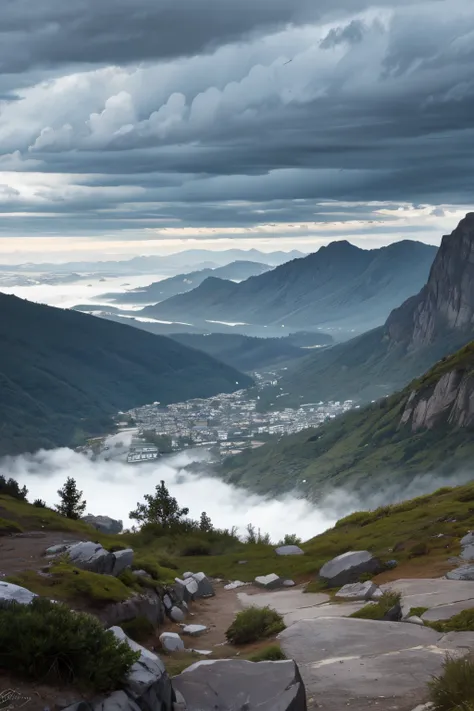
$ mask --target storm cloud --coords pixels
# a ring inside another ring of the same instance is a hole
[[[236,237],[297,239],[345,234],[394,238],[425,232],[426,240],[454,225],[458,215],[472,202],[472,169],[474,157],[474,9],[470,0],[379,2],[375,6],[363,0],[242,0],[238,3],[222,0],[44,0],[18,0],[2,4],[0,56],[0,234],[6,238],[34,235],[78,235],[129,240]]]

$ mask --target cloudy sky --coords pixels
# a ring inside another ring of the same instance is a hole
[[[78,258],[165,252],[197,246],[311,250],[336,238],[347,237],[358,244],[372,246],[407,237],[436,243],[474,203],[474,6],[471,0],[381,0],[375,5],[368,0],[71,0],[1,0],[0,17],[0,261]]]

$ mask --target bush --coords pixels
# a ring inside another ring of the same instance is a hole
[[[429,549],[426,542],[419,542],[410,548],[409,553],[409,558],[420,557],[429,554]]]
[[[99,621],[91,615],[71,611],[66,605],[35,597],[29,606],[11,602],[0,604],[0,668],[33,680],[69,685],[73,684],[99,691],[106,691],[116,688],[139,656],[127,644],[116,639],[112,632],[104,630]]]
[[[444,663],[442,675],[435,677],[429,684],[431,702],[433,702],[435,711],[472,711],[474,708],[474,658],[472,655],[465,658],[457,659],[447,657]]]
[[[46,508],[46,503],[44,500],[40,499],[35,499],[32,505],[38,508]]]
[[[302,541],[296,534],[286,534],[282,540],[280,541],[278,545],[280,546],[297,545],[297,546],[301,545]]]
[[[211,548],[210,544],[206,541],[202,540],[188,539],[182,545],[180,549],[179,555],[184,557],[197,556],[207,556],[211,554]]]
[[[440,632],[463,631],[474,631],[474,607],[463,611],[454,616],[449,620],[433,622],[428,623],[430,627]]]
[[[359,610],[349,616],[352,618],[365,619],[382,620],[389,611],[398,604],[400,603],[401,597],[400,593],[392,591],[385,591],[377,602],[368,604]]]
[[[268,607],[261,608],[251,607],[238,613],[233,622],[226,632],[227,641],[233,644],[239,645],[251,643],[277,634],[286,628],[282,617],[280,614]]]
[[[278,661],[287,659],[285,655],[278,644],[273,644],[249,656],[248,660],[253,662],[270,661]]]
[[[13,533],[18,533],[23,531],[23,528],[16,522],[0,518],[0,536],[7,535]]]
[[[154,581],[166,582],[174,579],[175,575],[174,570],[166,567],[162,567],[157,560],[155,560],[150,556],[141,556],[139,555],[135,557],[133,567],[134,570],[144,570]]]
[[[144,616],[139,616],[126,622],[121,623],[121,626],[124,632],[133,640],[138,643],[144,643],[154,634],[155,628],[148,618]]]

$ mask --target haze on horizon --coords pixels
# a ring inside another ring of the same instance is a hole
[[[321,245],[342,237],[363,247],[375,247],[407,237],[437,244],[443,234],[450,232],[469,208],[474,146],[471,116],[474,102],[473,59],[474,8],[469,0],[240,0],[68,0],[22,0],[0,7],[3,40],[0,47],[0,262],[124,259],[141,254],[166,254],[191,248],[316,251]]]

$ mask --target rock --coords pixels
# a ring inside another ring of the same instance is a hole
[[[249,711],[307,711],[305,689],[297,665],[291,660],[276,662],[261,662],[257,664],[243,660],[230,659],[197,662],[173,679],[174,688],[182,694],[186,702],[188,711],[202,711],[207,708],[216,711],[244,710]]]
[[[192,649],[191,651],[198,654],[205,656],[208,656],[212,654],[213,653],[212,650],[208,650]]]
[[[398,561],[394,559],[388,561],[384,564],[384,568],[387,570],[395,569],[398,565]]]
[[[210,581],[207,577],[203,572],[193,574],[192,579],[196,582],[198,587],[196,592],[194,594],[195,598],[211,597],[215,595],[215,592],[212,585]],[[188,582],[186,579],[186,583],[188,587]]]
[[[151,577],[147,571],[143,570],[139,569],[141,570],[133,570],[133,572],[136,576],[143,577]]]
[[[188,571],[189,572],[185,572],[182,577],[183,577],[183,580],[186,580],[192,577],[193,577],[194,574],[193,573]]]
[[[180,623],[178,622],[183,622],[185,618],[185,615],[183,611],[179,608],[175,606],[173,606],[170,611],[169,615],[171,619],[175,622]]]
[[[281,546],[275,549],[276,554],[280,556],[304,555],[304,551],[298,546],[294,545],[287,545],[285,546]]]
[[[422,621],[432,622],[448,620],[460,613],[466,610],[470,610],[474,608],[474,599],[467,599],[467,600],[436,606],[426,611],[422,616]],[[474,595],[474,589],[473,591],[473,597]]]
[[[73,545],[68,548],[67,553],[72,564],[81,569],[103,574],[111,574],[115,563],[115,556],[107,551],[99,544],[88,541],[78,543]]]
[[[165,619],[165,613],[163,604],[161,598],[155,591],[150,590],[140,595],[134,595],[125,601],[108,605],[104,609],[97,613],[99,617],[104,623],[106,627],[117,626],[124,622],[129,621],[138,617],[145,617],[155,627],[163,624]]]
[[[138,705],[142,711],[155,711],[159,709],[163,711],[172,711],[174,696],[172,686],[164,665],[160,658],[156,655],[127,637],[120,627],[112,627],[111,630],[118,639],[126,642],[135,651],[140,652],[140,658],[133,664],[124,684],[124,690]]]
[[[171,632],[165,632],[160,635],[159,639],[162,646],[165,650],[169,652],[180,651],[184,650],[184,643],[179,634]]]
[[[249,562],[246,560],[241,560],[237,562],[239,563],[237,564],[242,565],[246,564]]]
[[[461,559],[469,561],[474,560],[474,533],[472,531],[462,538],[460,542],[462,550],[461,555]]]
[[[371,581],[368,581],[363,583],[354,583],[345,585],[336,593],[335,597],[339,599],[358,600],[370,600],[379,589],[377,585]]]
[[[474,581],[474,564],[472,565],[464,565],[454,570],[447,573],[446,578],[450,580]]]
[[[117,534],[122,532],[123,528],[123,522],[120,520],[116,520],[106,516],[98,515],[100,516],[95,516],[88,514],[81,519],[91,525],[98,530],[104,533],[111,534]]]
[[[284,586],[282,587],[287,587],[287,588],[296,586],[295,585],[295,583],[293,580],[287,579],[289,580],[284,580],[282,584]]]
[[[196,624],[192,624],[184,627],[182,631],[184,635],[185,634],[194,637],[199,636],[208,630],[207,626]]]
[[[181,693],[177,690],[175,690],[176,700],[174,703],[173,707],[173,711],[187,711],[187,706],[184,698]]]
[[[169,612],[173,607],[173,603],[171,597],[167,594],[166,593],[163,597],[163,603],[166,610],[167,611]]]
[[[422,619],[418,616],[411,616],[403,620],[404,622],[421,626],[424,626],[424,623]]]
[[[415,709],[414,707],[413,711],[432,711],[430,710],[434,709],[434,704],[430,702],[427,702],[429,703],[418,705]]]
[[[66,552],[70,544],[64,543],[60,544],[54,545],[46,549],[45,554],[47,556],[55,556],[63,553]]]
[[[397,622],[402,619],[402,608],[400,603],[396,603],[391,609],[386,612],[381,621]]]
[[[379,560],[367,551],[356,551],[342,554],[329,561],[323,566],[319,572],[319,578],[330,587],[336,587],[341,586],[358,581],[359,577],[363,574],[376,574],[382,571],[382,566]]]
[[[187,586],[185,581],[179,578],[175,578],[175,584],[173,587],[173,591],[175,595],[177,600],[179,603],[184,602],[188,602],[192,600],[192,596]]]
[[[245,586],[249,585],[249,583],[245,583],[237,580],[229,583],[223,587],[226,590],[231,590],[239,588]]]
[[[133,563],[134,553],[132,549],[123,549],[125,550],[118,551],[113,554],[115,558],[114,565],[112,571],[112,575],[117,576],[125,569],[131,567]]]
[[[270,574],[265,576],[259,576],[255,578],[255,584],[261,587],[268,589],[274,589],[282,586],[282,582],[279,576],[275,574]]]
[[[0,602],[16,602],[25,605],[30,604],[31,602],[37,595],[25,588],[14,584],[2,581],[0,584]]]
[[[63,710],[64,711],[140,711],[140,707],[123,691],[115,691],[100,701],[90,704],[84,701],[81,701]]]

